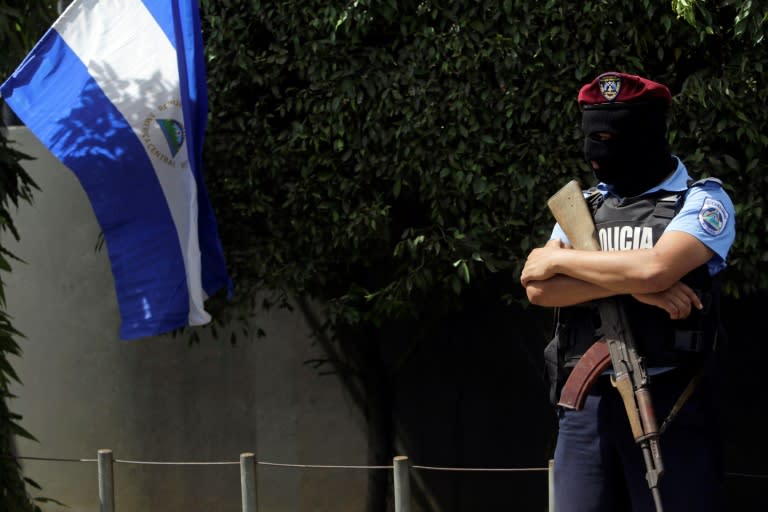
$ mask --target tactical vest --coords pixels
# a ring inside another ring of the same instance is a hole
[[[693,309],[685,320],[671,320],[667,312],[657,307],[641,303],[630,296],[617,296],[626,311],[639,354],[645,358],[647,367],[683,366],[701,361],[713,350],[719,319],[719,280],[710,276],[706,264],[695,269],[681,279],[701,297],[704,310]],[[602,249],[609,251],[640,249],[649,249],[658,241],[667,226],[682,206],[687,191],[675,193],[665,192],[634,198],[620,199],[610,196],[604,199],[599,192],[595,191],[588,197]],[[601,337],[599,314],[595,306],[587,304],[562,308],[556,310],[556,337],[545,352],[550,375],[557,367],[553,392],[557,392],[558,384],[563,382],[574,365],[593,342]],[[689,184],[689,189],[714,180],[708,179]]]

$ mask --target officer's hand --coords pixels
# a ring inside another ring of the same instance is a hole
[[[684,319],[689,316],[692,307],[701,310],[703,306],[699,298],[691,288],[681,282],[677,282],[670,288],[661,292],[645,294],[633,294],[634,299],[646,304],[658,307],[667,311],[671,319],[676,320]]]
[[[529,282],[536,281],[542,281],[548,279],[554,275],[552,271],[552,259],[554,252],[570,247],[560,240],[550,240],[544,247],[533,249],[529,254],[520,277],[521,284],[525,287]]]

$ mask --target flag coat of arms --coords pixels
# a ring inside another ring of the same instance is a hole
[[[213,212],[202,177],[202,150],[208,109],[202,37],[196,0],[77,0],[68,7],[9,78],[0,87],[1,96],[36,137],[75,174],[87,194],[104,235],[112,269],[121,317],[120,337],[127,340],[160,334],[188,325],[201,325],[211,321],[203,302],[223,287],[232,291]]]

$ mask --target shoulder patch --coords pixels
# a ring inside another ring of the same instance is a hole
[[[723,187],[723,183],[720,179],[712,177],[704,178],[694,181],[689,182],[689,188],[695,186],[705,186],[709,184],[714,184],[722,188]]]
[[[720,234],[723,230],[728,221],[728,212],[720,201],[710,198],[706,198],[698,214],[698,219],[701,226],[707,233],[714,236]]]

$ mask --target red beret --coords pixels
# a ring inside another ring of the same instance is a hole
[[[660,101],[666,106],[670,106],[672,97],[668,88],[663,84],[649,80],[639,76],[617,72],[607,72],[598,76],[591,82],[581,88],[578,97],[578,104],[583,108],[595,105],[612,104],[623,104],[654,101]]]

